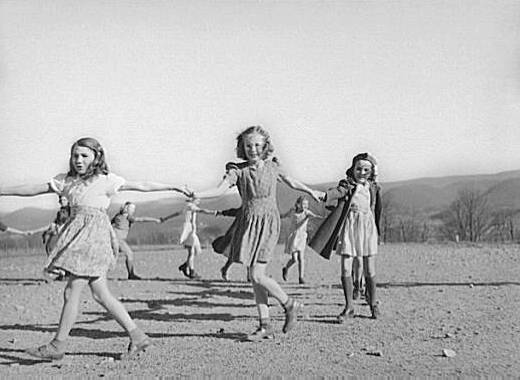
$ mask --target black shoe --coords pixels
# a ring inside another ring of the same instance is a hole
[[[132,273],[128,275],[128,280],[142,280],[142,278],[134,273]]]
[[[376,304],[370,306],[371,311],[371,315],[372,319],[377,319],[381,316],[381,312],[378,305]]]
[[[282,270],[282,277],[284,281],[287,281],[288,269],[289,268],[283,267]]]
[[[227,276],[227,271],[226,267],[222,267],[220,270],[221,274],[221,278],[225,281],[229,281],[228,277]]]
[[[190,278],[190,274],[189,269],[187,263],[184,263],[178,267],[178,270],[184,274],[186,276],[184,277]]]
[[[301,277],[299,279],[299,284],[305,284],[305,280]]]
[[[194,270],[190,270],[190,273],[188,277],[191,279],[197,279],[195,280],[201,279],[201,276]]]

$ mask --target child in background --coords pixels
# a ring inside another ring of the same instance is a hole
[[[185,208],[180,212],[176,212],[165,217],[160,218],[161,223],[179,215],[183,214],[185,219],[179,241],[187,250],[187,259],[178,269],[187,277],[191,279],[201,279],[200,275],[196,272],[194,262],[194,257],[202,252],[200,241],[197,234],[197,213],[203,213],[212,215],[216,215],[216,211],[203,209],[197,206],[201,202],[198,200],[189,200]]]
[[[136,205],[131,202],[125,202],[118,213],[112,218],[111,223],[119,243],[119,253],[124,255],[129,280],[141,280],[141,277],[135,273],[134,260],[134,254],[127,242],[127,238],[131,227],[135,222],[151,222],[160,223],[160,219],[151,217],[135,217]]]
[[[307,225],[310,217],[321,218],[321,217],[313,213],[309,208],[309,201],[303,196],[299,196],[296,201],[294,207],[286,213],[280,218],[291,217],[291,231],[287,238],[285,249],[286,254],[291,255],[290,259],[282,269],[282,276],[284,281],[287,281],[288,272],[291,266],[298,262],[299,284],[304,284],[304,254],[307,243]]]
[[[0,195],[23,196],[34,196],[53,192],[68,199],[71,209],[71,217],[59,233],[56,243],[49,256],[45,270],[49,272],[67,272],[68,280],[64,293],[64,302],[57,331],[52,341],[41,346],[29,349],[25,352],[36,357],[49,360],[62,359],[66,350],[66,341],[77,316],[81,293],[85,286],[89,286],[94,299],[110,313],[129,335],[130,341],[127,352],[123,357],[131,357],[144,350],[152,343],[149,337],[135,324],[122,304],[108,289],[106,274],[114,262],[117,251],[117,241],[106,211],[110,203],[110,199],[116,192],[127,190],[146,192],[171,190],[179,192],[183,191],[170,185],[150,182],[130,182],[110,172],[105,161],[105,153],[98,141],[92,138],[81,138],[71,146],[68,173],[61,174],[42,184],[17,186],[0,188]]]
[[[294,326],[301,304],[286,294],[277,282],[266,274],[266,268],[271,259],[278,240],[280,229],[280,217],[276,200],[276,186],[278,181],[282,181],[294,189],[306,192],[318,201],[316,193],[305,185],[284,173],[276,159],[271,156],[274,150],[268,132],[260,126],[252,126],[243,131],[237,138],[236,152],[238,158],[245,161],[238,163],[230,163],[226,165],[226,174],[223,180],[217,187],[193,194],[195,198],[209,198],[223,195],[230,187],[237,186],[242,200],[241,212],[237,216],[237,227],[233,234],[230,251],[233,261],[242,262],[248,258],[249,264],[249,271],[251,278],[260,321],[260,326],[255,332],[248,336],[249,340],[256,341],[273,338],[274,334],[270,324],[268,298],[269,294],[275,297],[285,310],[285,321],[282,331],[287,334]]]
[[[241,209],[242,208],[230,208],[232,209],[221,210],[217,211],[216,216],[220,215],[225,216],[234,217],[233,222],[224,235],[218,237],[212,242],[212,246],[214,251],[227,257],[227,260],[223,267],[220,270],[222,279],[225,281],[228,281],[228,273],[229,269],[233,263],[233,258],[230,252],[231,243],[233,238],[233,235],[237,227],[238,215]]]
[[[337,200],[337,206],[321,225],[310,243],[311,247],[325,257],[329,258],[334,247],[341,260],[341,281],[345,299],[345,308],[337,318],[339,323],[343,323],[346,318],[352,318],[354,314],[353,300],[352,265],[354,257],[362,258],[366,289],[367,302],[370,306],[372,318],[379,318],[380,312],[376,298],[375,260],[378,249],[378,239],[379,223],[382,207],[381,203],[380,188],[376,181],[376,160],[367,153],[360,153],[353,158],[351,167],[346,171],[346,178],[341,180],[337,187],[329,189],[322,195],[322,200],[329,202]]]

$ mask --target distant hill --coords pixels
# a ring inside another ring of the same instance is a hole
[[[520,170],[493,174],[423,178],[401,181],[382,183],[384,199],[389,200],[393,206],[394,213],[406,214],[411,212],[426,215],[432,215],[441,211],[445,208],[457,197],[457,193],[462,189],[474,189],[486,193],[491,206],[496,209],[520,210]],[[21,229],[30,229],[46,225],[54,219],[56,210],[48,210],[33,208],[26,208],[1,216],[2,220],[7,224]],[[177,217],[162,225],[138,224],[134,227],[132,234],[137,240],[148,234],[154,234],[162,238],[166,237],[174,243],[177,239],[183,222],[182,217]],[[185,204],[183,200],[169,198],[137,203],[137,216],[164,216],[182,209]],[[200,230],[206,232],[209,238],[223,232],[231,222],[230,218],[201,215],[199,219]],[[218,199],[201,202],[201,207],[212,209],[224,209],[240,206],[240,199],[237,193],[233,193]],[[281,183],[278,187],[278,205],[281,212],[285,212],[292,207],[299,194]],[[310,201],[311,209],[320,214],[325,215],[326,211],[323,205]],[[322,190],[335,186],[337,182],[330,182],[311,186]],[[119,208],[121,204],[112,204],[108,214],[113,215]],[[287,221],[283,221],[282,232],[287,228]]]

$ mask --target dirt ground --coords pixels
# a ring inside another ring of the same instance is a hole
[[[298,286],[296,267],[292,269],[288,283],[282,284],[285,290],[305,303],[302,318],[294,330],[286,335],[282,334],[283,312],[273,299],[272,315],[277,333],[275,339],[258,343],[244,341],[245,336],[258,326],[251,286],[246,282],[245,267],[237,265],[230,270],[230,282],[220,281],[218,268],[224,263],[223,258],[208,251],[196,259],[203,281],[185,280],[176,268],[185,258],[184,251],[161,248],[137,251],[138,273],[147,279],[143,281],[126,281],[123,260],[110,274],[110,286],[140,326],[153,338],[154,346],[137,359],[126,361],[118,360],[128,343],[125,333],[85,291],[78,320],[71,334],[66,357],[61,361],[47,362],[28,357],[23,349],[50,341],[56,328],[62,301],[63,282],[44,283],[40,274],[44,256],[2,258],[0,269],[0,378],[75,376],[106,377],[144,376],[189,377],[240,377],[419,376],[518,376],[520,369],[520,247],[516,245],[456,245],[382,245],[377,263],[378,295],[383,316],[377,320],[369,319],[369,308],[361,300],[356,303],[356,317],[342,325],[335,323],[335,316],[342,310],[343,298],[339,285],[338,258],[326,261],[311,251],[307,252],[307,284]],[[281,265],[288,258],[279,252],[270,265],[270,274],[281,282]],[[454,350],[456,357],[443,357],[443,349]]]

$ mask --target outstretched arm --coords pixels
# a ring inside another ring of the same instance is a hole
[[[0,187],[0,195],[7,196],[20,196],[27,197],[54,192],[48,182],[43,184],[24,185],[18,186],[14,186]]]
[[[5,232],[13,234],[21,235],[26,236],[28,236],[28,234],[24,231],[11,227],[7,227],[7,230],[6,228]]]
[[[166,221],[177,216],[178,216],[182,214],[182,211],[179,211],[164,217],[162,217],[159,219],[161,223]]]
[[[172,185],[161,183],[156,182],[140,181],[128,181],[119,189],[122,191],[136,191],[143,192],[166,191],[173,191],[181,193],[187,196],[191,195],[186,191],[187,190]]]
[[[213,210],[207,209],[198,208],[196,211],[196,212],[210,215],[217,216],[217,210]]]
[[[307,214],[309,217],[318,218],[323,218],[323,216],[319,215],[316,214],[309,210],[307,210]]]
[[[47,231],[48,230],[50,226],[49,225],[47,226],[38,228],[33,230],[29,230],[24,232],[25,235],[30,236],[43,232]]]
[[[290,187],[295,190],[298,190],[304,192],[308,194],[315,200],[319,202],[324,196],[324,193],[320,191],[316,190],[314,190],[310,188],[298,180],[295,179],[285,174],[280,174],[280,179],[286,184]]]
[[[203,191],[197,192],[192,193],[193,198],[204,199],[209,198],[213,198],[218,197],[224,194],[232,185],[225,179],[224,179],[215,187]]]
[[[134,222],[150,222],[161,223],[161,221],[159,218],[149,217],[135,217],[134,220]]]

